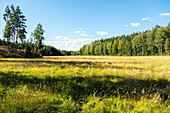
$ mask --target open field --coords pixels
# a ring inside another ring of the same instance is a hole
[[[45,57],[38,59],[28,59],[6,58],[0,58],[0,112],[70,112],[81,112],[85,113],[96,112],[163,112],[169,113],[170,109],[170,57],[166,56],[130,57],[122,57],[100,56],[59,56],[55,57]]]

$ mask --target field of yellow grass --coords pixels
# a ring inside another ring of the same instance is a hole
[[[170,96],[170,57],[168,56],[127,57],[109,56],[44,56],[43,58],[35,59],[4,58],[0,58],[0,112],[70,112],[81,112],[85,113],[94,112],[164,112],[170,112],[170,104],[169,100]]]

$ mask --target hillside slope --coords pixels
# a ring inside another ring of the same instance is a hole
[[[0,46],[0,58],[4,58],[15,57],[19,57],[24,54],[24,51],[26,50],[20,49],[12,48],[8,46]]]

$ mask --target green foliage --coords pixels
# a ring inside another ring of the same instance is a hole
[[[104,53],[103,49],[104,51],[103,47],[103,43],[102,42],[98,42],[96,45],[95,43],[94,50],[95,55],[104,55]]]
[[[42,49],[39,51],[37,51],[38,49],[37,50],[37,45],[31,42],[25,42],[25,41],[22,43],[16,43],[18,44],[14,43],[8,42],[1,40],[0,41],[0,55],[3,55],[0,57],[14,57],[19,58],[17,57],[22,58],[38,58],[44,56],[62,56],[66,54],[64,54],[59,50],[51,46],[42,45]],[[18,50],[22,50],[23,51],[18,51]],[[10,47],[8,46],[9,44],[10,46]],[[41,51],[41,54],[40,55],[40,53]],[[43,56],[39,56],[41,55],[42,55]]]
[[[89,45],[90,47],[90,55],[94,55],[95,54],[94,51],[94,44],[93,43]]]
[[[83,54],[85,55],[89,55],[90,54],[90,50],[89,47],[91,46],[88,45],[86,46],[85,46]]]
[[[40,58],[42,56],[42,52],[43,48],[42,45],[42,41],[45,39],[43,35],[45,31],[42,29],[42,25],[39,23],[36,28],[32,34],[32,35],[34,38],[36,46],[35,52],[38,54],[39,54]]]
[[[118,51],[118,44],[117,40],[114,40],[114,42],[112,48],[112,55],[117,55]]]
[[[42,29],[42,25],[39,23],[36,28],[32,34],[32,35],[34,38],[35,42],[37,45],[38,49],[41,49],[42,47],[42,41],[45,39],[43,35],[45,31]]]
[[[118,56],[116,55],[125,56],[137,56],[156,55],[169,55],[170,53],[169,45],[170,46],[169,42],[170,38],[170,25],[169,25],[164,28],[157,25],[151,30],[149,30],[144,32],[138,33],[134,33],[126,36],[124,35],[111,38],[103,40],[96,41],[92,43],[89,45],[84,45],[79,51],[81,55],[109,55]]]
[[[141,33],[139,34],[132,39],[132,47],[134,51],[134,53],[140,56],[144,56],[147,55],[147,51],[146,40],[146,34],[145,33]]]
[[[10,22],[9,20],[6,24],[4,32],[4,38],[7,39],[7,43],[9,43],[11,39],[11,33],[12,35],[10,27],[11,25],[10,26]]]
[[[165,54],[170,55],[170,39],[167,38],[165,42]]]
[[[123,40],[125,39],[121,38],[123,39],[119,39],[118,48],[118,52],[119,50],[118,55],[123,55],[124,45],[124,41]]]
[[[8,5],[5,9],[5,14],[3,16],[4,21],[5,19],[6,24],[4,32],[4,38],[6,38],[9,43],[9,41],[12,42],[18,43],[18,37],[21,41],[22,43],[23,41],[26,37],[25,33],[26,34],[27,33],[25,29],[26,28],[25,21],[26,21],[25,17],[21,11],[19,6],[16,7],[16,8],[12,5],[9,7]]]
[[[163,28],[161,27],[159,28],[158,28],[155,34],[155,42],[158,49],[158,52],[161,56],[163,54],[164,50],[163,46],[165,41],[163,35]]]
[[[106,43],[103,43],[103,55],[107,55],[108,53],[106,45]]]

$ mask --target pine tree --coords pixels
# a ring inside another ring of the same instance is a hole
[[[95,54],[96,55],[100,55],[101,54],[100,49],[100,44],[99,44],[97,45],[96,45],[94,50]]]
[[[170,55],[170,42],[168,38],[166,38],[165,45],[165,53],[166,55]]]
[[[6,24],[4,31],[4,38],[7,39],[8,44],[9,43],[11,39],[12,33],[11,32],[11,28],[10,15],[11,10],[10,10],[8,5],[5,9],[5,14],[3,14],[3,19],[5,20]]]
[[[112,47],[113,41],[111,39],[107,44],[108,55],[112,55]]]
[[[126,54],[127,56],[131,56],[132,54],[132,46],[130,45],[132,45],[130,40],[126,40],[126,45],[125,43],[126,47]]]
[[[158,28],[155,34],[155,42],[158,49],[159,55],[162,55],[163,53],[164,37],[163,36],[163,28],[161,27],[159,28]]]
[[[168,25],[168,26],[164,28],[163,33],[163,37],[165,37],[165,45],[164,46],[165,50],[165,54],[168,55],[170,54],[170,41],[169,43],[170,39],[170,21]]]
[[[123,40],[121,39],[119,39],[118,48],[118,55],[123,55]]]
[[[101,41],[100,43],[100,48],[99,49],[100,55],[104,55],[103,52],[103,45]]]
[[[37,48],[36,52],[38,52],[38,54],[41,54],[42,48],[42,41],[45,39],[43,35],[45,31],[42,29],[42,25],[39,23],[36,28],[32,34],[32,35],[34,38],[35,42],[37,46]]]
[[[7,22],[8,22],[10,18],[10,14],[11,10],[10,11],[8,4],[7,7],[5,9],[5,14],[3,14],[3,18],[7,24]]]
[[[112,53],[113,55],[117,55],[118,51],[118,43],[116,39],[115,39],[113,44],[112,47]]]
[[[25,24],[26,19],[25,18],[25,17],[22,13],[19,6],[17,6],[15,13],[16,13],[15,16],[16,24],[15,28],[16,26],[16,43],[18,43],[18,37],[21,41],[22,43],[23,41],[26,37],[25,33],[26,34],[27,33],[25,28],[27,27]]]
[[[155,39],[155,33],[154,35],[155,31],[156,30],[151,30],[153,31],[147,31],[147,37],[146,41],[148,48],[148,55],[154,55],[154,51],[155,45],[154,41]]]
[[[89,45],[86,45],[84,49],[83,55],[84,54],[85,55],[89,55]]]
[[[12,41],[16,43],[18,43],[18,39],[19,37],[22,42],[23,42],[23,41],[26,37],[25,33],[26,34],[27,33],[25,27],[26,29],[25,21],[26,21],[25,17],[22,13],[18,5],[16,9],[15,8],[13,4],[12,6],[11,4],[10,9],[8,5],[5,9],[5,15],[4,13],[3,17],[6,23],[6,27],[7,25],[9,30],[10,28],[10,34],[8,38],[11,38]]]
[[[94,44],[93,43],[89,45],[90,47],[90,55],[95,55],[94,50]]]
[[[8,45],[11,39],[11,33],[12,35],[10,27],[11,26],[10,21],[7,21],[4,32],[4,38],[7,39]]]
[[[107,49],[106,44],[107,43],[103,42],[103,55],[107,55]]]

